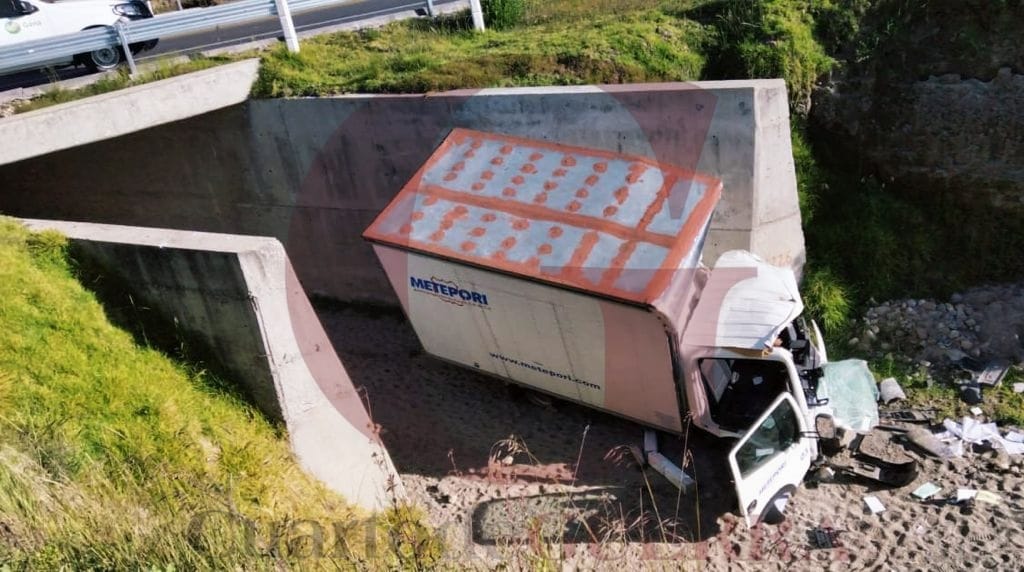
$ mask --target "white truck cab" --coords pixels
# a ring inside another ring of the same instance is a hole
[[[114,26],[117,22],[149,18],[153,15],[148,5],[140,0],[0,0],[0,46],[64,35],[92,28]],[[84,65],[96,72],[114,69],[124,58],[121,48],[112,46],[88,53],[76,55],[46,63],[43,67],[70,65]],[[154,48],[156,40],[130,45],[131,51],[135,53]]]

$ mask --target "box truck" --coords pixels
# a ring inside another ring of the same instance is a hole
[[[720,256],[712,270],[701,265],[703,242],[723,187],[719,179],[640,157],[455,128],[365,232],[425,351],[436,357],[529,388],[630,419],[653,429],[679,434],[688,415],[699,428],[737,441],[728,457],[743,515],[752,523],[778,512],[818,456],[819,426],[871,424],[868,420],[837,415],[836,396],[829,397],[821,366],[828,359],[817,326],[800,318],[803,308],[793,271],[768,264],[746,251],[731,251]],[[656,432],[646,432],[643,455],[652,466],[681,487],[692,480],[657,451]]]

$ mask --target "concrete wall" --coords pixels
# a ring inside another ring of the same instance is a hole
[[[258,407],[271,417],[285,421],[293,451],[303,467],[352,503],[370,510],[378,510],[388,505],[388,486],[399,482],[388,455],[375,432],[361,400],[302,289],[281,244],[276,239],[71,222],[28,220],[27,225],[34,230],[54,229],[70,237],[78,253],[127,285],[134,299],[153,308],[202,341],[231,373],[232,380],[240,384]]]
[[[121,136],[140,130],[190,117],[245,101],[258,72],[259,60],[251,59],[142,85],[6,118],[1,122],[3,135],[0,139],[0,164],[6,163]]]
[[[360,234],[453,127],[464,127],[640,155],[722,177],[725,195],[714,217],[704,256],[709,264],[723,251],[745,247],[773,263],[801,268],[804,257],[784,83],[779,79],[729,82],[479,90],[416,96],[359,96],[288,100],[256,100],[141,132],[0,167],[0,212],[15,215],[273,236],[283,242],[307,291],[343,300],[396,302],[381,269]]]

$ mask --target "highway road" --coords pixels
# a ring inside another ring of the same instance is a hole
[[[269,17],[249,24],[220,28],[204,32],[162,39],[154,50],[140,54],[136,61],[142,63],[156,59],[228,48],[281,37],[280,25],[277,17]],[[319,31],[327,32],[338,26],[425,8],[425,0],[357,0],[344,4],[293,14],[293,21],[300,37],[314,35]],[[81,78],[73,87],[88,83],[89,72],[83,67],[73,67],[46,72],[40,71],[27,72],[0,77],[0,92],[4,92]],[[435,0],[435,6],[442,6],[453,3],[458,0]]]

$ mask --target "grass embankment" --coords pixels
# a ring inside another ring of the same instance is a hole
[[[365,552],[366,528],[356,513],[296,466],[281,427],[274,426],[206,373],[173,362],[157,350],[136,345],[130,334],[111,325],[96,298],[76,281],[63,238],[53,233],[30,234],[11,220],[0,218],[0,569],[140,569],[279,569],[290,564],[319,567],[351,566],[361,560],[382,569],[394,562],[394,553],[384,549],[396,531],[383,526],[380,555]],[[316,553],[315,528],[322,527],[324,559],[304,558]],[[404,519],[399,534],[415,529],[414,519]],[[408,515],[389,515],[391,523]]]
[[[595,14],[585,22],[553,18],[544,23],[479,34],[473,32],[464,15],[441,18],[435,22],[421,21],[404,22],[383,28],[318,37],[304,43],[298,55],[277,49],[265,55],[259,78],[252,92],[255,97],[309,96],[357,92],[386,93],[411,93],[481,87],[690,80],[700,77],[704,62],[702,47],[709,37],[703,27],[691,20],[677,18],[657,9],[611,14]]]

